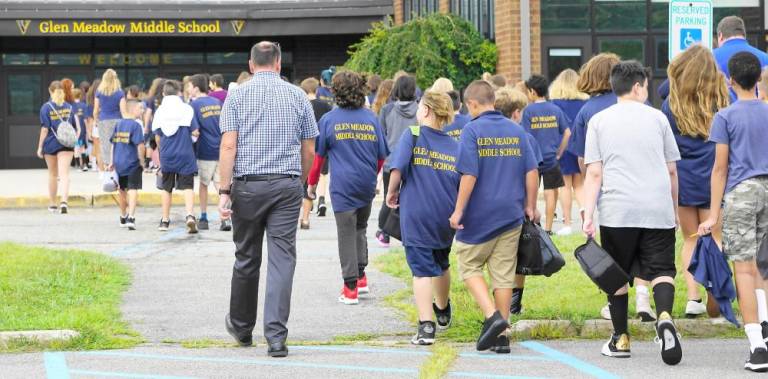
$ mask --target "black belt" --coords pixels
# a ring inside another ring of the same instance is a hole
[[[249,182],[260,181],[265,181],[283,179],[294,178],[298,178],[298,175],[276,174],[270,174],[268,175],[246,175],[234,178],[234,180],[239,181]]]

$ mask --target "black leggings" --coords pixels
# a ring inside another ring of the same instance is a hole
[[[381,207],[379,214],[378,221],[378,229],[381,230],[383,229],[387,219],[389,215],[390,209],[386,204],[386,200],[388,192],[388,187],[390,179],[390,172],[386,170],[382,172],[383,184],[383,192],[384,200]]]

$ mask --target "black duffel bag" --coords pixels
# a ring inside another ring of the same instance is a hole
[[[607,294],[613,295],[618,290],[628,283],[630,279],[629,275],[625,272],[605,250],[601,248],[593,238],[589,238],[586,243],[575,249],[575,256],[582,269],[591,280],[603,291]]]
[[[525,220],[521,232],[518,249],[516,273],[522,275],[543,275],[548,277],[559,271],[565,264],[565,260],[555,246],[549,235],[538,225],[528,220]]]

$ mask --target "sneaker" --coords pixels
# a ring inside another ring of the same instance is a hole
[[[761,323],[763,340],[764,342],[768,342],[768,321],[765,321],[761,322]]]
[[[600,312],[600,316],[605,320],[611,320],[611,317],[609,304],[606,304],[601,310]]]
[[[158,229],[160,231],[168,231],[169,229],[170,221],[168,220],[161,220],[159,224]]]
[[[326,215],[327,207],[324,203],[320,203],[318,206],[317,215],[319,217],[325,217]]]
[[[54,205],[52,205],[47,208],[49,212],[54,213],[56,213],[58,211],[58,207]]]
[[[358,288],[353,289],[349,289],[346,285],[343,285],[343,289],[341,294],[339,298],[338,297],[339,302],[343,303],[347,305],[355,305],[359,303],[358,296]]]
[[[59,207],[60,213],[61,214],[68,214],[68,204],[65,202],[61,202]]]
[[[197,228],[200,230],[209,230],[209,223],[207,219],[200,219],[197,224]]]
[[[120,216],[119,219],[119,225],[122,229],[123,228],[127,227],[127,221],[128,217],[126,216],[127,217]]]
[[[513,289],[511,300],[510,313],[513,315],[517,315],[521,314],[522,310],[522,301],[523,293],[522,289]]]
[[[751,371],[756,372],[768,372],[768,351],[764,348],[760,347],[755,349],[755,351],[751,352],[749,359],[745,363],[744,368]]]
[[[431,321],[420,321],[419,326],[417,332],[411,340],[411,343],[415,345],[430,345],[434,344],[435,340],[435,323]]]
[[[226,220],[222,220],[220,226],[220,231],[231,231],[232,229],[232,225],[231,220],[227,219]]]
[[[452,322],[452,309],[451,304],[449,298],[447,305],[445,309],[441,309],[433,302],[433,310],[436,316],[437,323],[437,327],[439,331],[443,331],[449,328]]]
[[[187,230],[188,234],[195,234],[198,232],[197,227],[197,223],[195,217],[189,214],[186,218],[186,222]]]
[[[573,233],[573,229],[569,226],[566,226],[562,228],[556,233],[559,236],[567,236],[572,234]]]
[[[603,345],[601,353],[605,356],[617,358],[628,358],[631,356],[630,347],[630,340],[628,335],[626,334],[617,335],[613,334],[609,340]]]
[[[668,365],[676,365],[682,360],[682,351],[680,341],[681,336],[677,331],[668,312],[662,312],[656,325],[657,336],[655,337],[654,342],[660,345],[662,360]]]
[[[490,350],[498,354],[507,354],[511,353],[510,342],[507,336],[502,334],[498,336],[496,343]]]
[[[501,315],[499,311],[496,311],[492,316],[484,321],[480,336],[477,341],[476,348],[479,351],[484,351],[489,349],[496,344],[497,338],[502,332],[509,327],[508,323]]]
[[[81,167],[80,171],[83,172],[88,172],[89,170],[87,166],[82,166],[84,167]]]
[[[128,217],[125,224],[129,231],[130,230],[136,230],[135,218],[133,217]]]
[[[650,303],[650,296],[648,293],[644,293],[636,292],[636,309],[637,315],[641,320],[643,322],[651,322],[656,321],[657,317],[655,313],[651,308]]]
[[[704,305],[701,300],[697,301],[689,300],[686,305],[685,314],[687,318],[695,318],[707,312],[705,303]]]
[[[362,277],[358,279],[357,284],[357,290],[359,294],[367,294],[370,292],[367,280],[367,275],[364,273]]]
[[[375,236],[378,241],[380,246],[387,248],[390,247],[390,239],[389,235],[385,234],[383,231],[379,230],[380,231],[377,231]]]

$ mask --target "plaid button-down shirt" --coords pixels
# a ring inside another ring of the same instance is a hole
[[[273,174],[302,175],[300,149],[302,140],[315,138],[318,134],[318,129],[311,104],[301,89],[282,80],[278,74],[273,72],[258,72],[251,79],[228,94],[220,115],[220,132],[237,131],[237,149],[233,176],[237,177],[248,175],[262,175]]]

